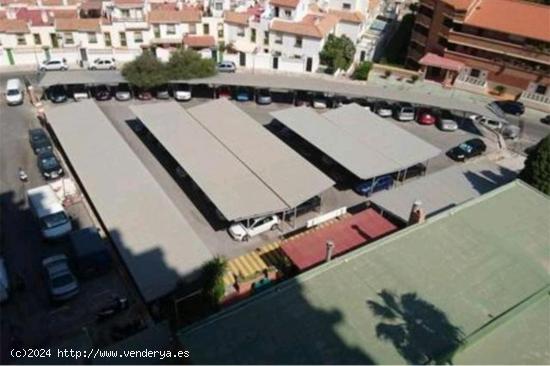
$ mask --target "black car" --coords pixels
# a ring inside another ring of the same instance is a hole
[[[525,112],[525,108],[523,104],[524,103],[513,101],[498,101],[494,102],[504,113],[513,115],[520,116]]]
[[[40,171],[44,178],[49,179],[56,179],[63,175],[64,173],[63,169],[59,161],[55,155],[50,151],[45,151],[47,152],[40,153],[37,158],[37,165]]]
[[[94,87],[93,92],[94,98],[98,101],[106,101],[111,99],[112,97],[112,92],[110,88],[108,86],[104,85],[101,85]]]
[[[62,103],[67,101],[68,97],[67,93],[64,87],[60,85],[56,85],[49,87],[46,92],[46,95],[48,99],[54,103]]]
[[[53,150],[51,141],[44,130],[40,128],[34,129],[29,129],[29,140],[31,147],[36,155],[45,152],[50,152]]]
[[[464,142],[448,151],[447,154],[450,158],[456,161],[464,161],[470,158],[483,154],[486,150],[486,145],[482,139],[475,138]]]
[[[547,116],[543,117],[540,121],[545,124],[550,125],[550,115],[545,115]]]

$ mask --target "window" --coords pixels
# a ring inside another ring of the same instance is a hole
[[[471,69],[470,72],[470,76],[476,78],[480,77],[481,71],[478,69]]]
[[[176,33],[176,29],[174,24],[167,24],[166,29],[167,34],[170,35],[174,35]]]
[[[204,24],[203,25],[203,33],[204,35],[208,35],[210,34],[210,30],[209,25],[210,24],[206,23]]]
[[[245,31],[244,27],[239,27],[237,31],[237,36],[242,37],[244,37],[245,33]]]
[[[266,31],[264,33],[264,45],[269,45],[269,33],[270,32]]]
[[[59,46],[59,41],[61,40],[61,36],[58,34],[54,33],[50,33],[50,40],[53,48],[58,48]]]
[[[535,93],[538,94],[545,95],[547,91],[547,86],[538,84],[540,85],[537,85],[536,90],[535,88]]]
[[[143,41],[143,35],[141,31],[135,31],[133,32],[134,36],[134,42],[137,43],[142,43]]]
[[[120,40],[120,44],[122,47],[126,47],[127,45],[127,41],[125,32],[120,32],[119,35]]]
[[[156,25],[153,25],[153,30],[155,39],[156,38],[160,38],[161,36],[160,30],[160,26],[158,24],[154,24]]]
[[[302,37],[297,36],[295,39],[295,43],[294,46],[298,48],[302,48],[302,43],[303,41]]]
[[[449,17],[444,17],[444,19],[443,23],[445,27],[451,28],[453,27],[453,23],[452,19],[448,18]]]
[[[282,44],[283,39],[282,34],[278,33],[279,34],[276,34],[274,43],[278,44]]]
[[[17,39],[17,45],[26,45],[26,41],[25,34],[19,33],[16,35]]]
[[[64,39],[65,45],[72,45],[74,44],[73,33],[71,32],[68,32],[64,33]]]
[[[218,26],[218,36],[219,38],[223,38],[224,36],[224,25],[223,23],[219,23]]]
[[[41,45],[41,39],[40,34],[33,34],[33,38],[35,46],[36,45]]]
[[[285,11],[285,15],[288,19],[289,18],[293,15],[292,14],[291,10],[285,10],[284,13]]]
[[[96,44],[97,42],[97,34],[93,32],[89,32],[87,33],[88,37],[88,43],[92,44]]]
[[[250,37],[250,41],[254,43],[256,42],[256,29],[251,29]]]
[[[447,47],[447,39],[443,37],[439,37],[438,40],[438,44],[443,47]]]
[[[215,10],[221,11],[222,9],[223,11],[223,4],[218,2],[219,3],[215,3]]]
[[[123,18],[128,18],[130,17],[130,13],[129,9],[120,9],[122,19]]]
[[[343,3],[342,5],[342,9],[346,10],[350,10],[351,8],[351,4],[349,3]]]
[[[107,33],[104,33],[104,39],[105,45],[106,47],[110,47],[112,46],[111,35],[109,32],[105,32]]]
[[[196,25],[194,24],[190,24],[189,27],[189,34],[196,34]]]

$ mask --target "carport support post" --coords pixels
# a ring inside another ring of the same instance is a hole
[[[292,221],[292,228],[295,228],[295,225],[297,213],[297,207],[295,207],[294,210]]]
[[[426,175],[428,171],[428,165],[430,161],[429,158],[427,161],[426,159],[425,165],[425,169],[423,173],[423,175]]]

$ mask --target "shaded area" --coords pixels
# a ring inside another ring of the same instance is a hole
[[[376,327],[376,334],[378,338],[391,342],[402,357],[412,364],[421,364],[432,363],[440,364],[448,362],[450,357],[462,343],[463,335],[462,331],[451,323],[444,312],[420,297],[415,293],[408,293],[397,295],[385,289],[378,294],[381,301],[368,300],[367,305],[374,315],[382,320]]]
[[[406,59],[409,42],[414,24],[415,18],[413,14],[405,14],[403,17],[396,31],[389,41],[385,48],[386,52],[381,59],[381,63],[396,65],[404,65]]]

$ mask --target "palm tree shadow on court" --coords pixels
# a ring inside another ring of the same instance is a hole
[[[379,302],[368,300],[367,305],[374,315],[382,319],[376,326],[376,334],[379,339],[391,342],[402,357],[411,364],[420,364],[433,363],[440,364],[450,362],[454,353],[463,343],[463,332],[457,327],[450,323],[445,313],[430,303],[418,297],[416,293],[408,293],[397,295],[387,290],[382,290],[378,295],[382,301]]]

